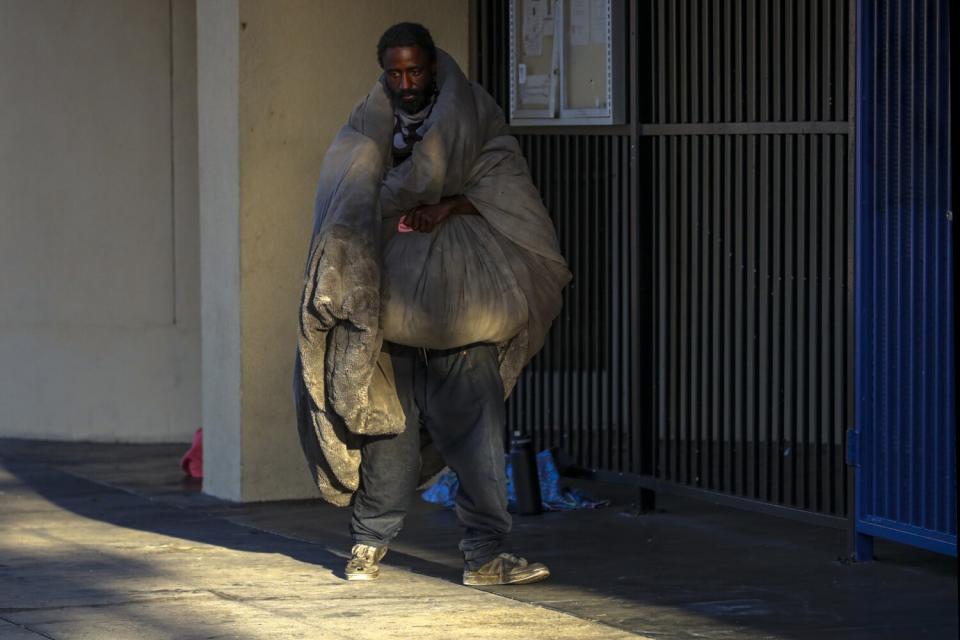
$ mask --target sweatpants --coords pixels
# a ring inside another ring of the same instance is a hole
[[[504,451],[505,407],[496,346],[481,343],[457,349],[438,351],[387,344],[393,364],[398,395],[406,416],[405,432],[394,436],[368,437],[362,446],[360,487],[355,496],[350,528],[354,542],[375,546],[386,546],[400,531],[419,479],[421,431],[431,439],[446,463],[458,476],[460,485],[456,499],[456,512],[465,531],[459,546],[468,570],[478,568],[505,550],[512,521],[507,509]]]

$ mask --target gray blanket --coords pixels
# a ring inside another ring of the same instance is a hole
[[[562,290],[571,277],[558,246],[555,230],[533,183],[516,139],[509,135],[501,110],[483,89],[467,80],[450,55],[438,50],[437,100],[410,159],[391,169],[392,107],[382,79],[353,111],[323,159],[316,200],[315,221],[301,300],[295,393],[300,441],[323,499],[345,507],[358,487],[361,436],[401,433],[405,418],[397,397],[389,355],[381,349],[384,338],[413,346],[443,349],[480,341],[496,342],[500,355],[500,372],[508,396],[525,364],[541,349],[547,330],[560,311]],[[415,207],[458,194],[466,195],[482,215],[452,217],[431,234],[396,234],[399,216]],[[440,469],[423,468],[424,477]]]

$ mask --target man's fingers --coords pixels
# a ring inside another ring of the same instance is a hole
[[[421,231],[422,221],[422,217],[420,213],[419,209],[414,209],[408,216],[408,220],[407,224],[412,228],[417,231]]]
[[[438,209],[436,205],[422,205],[409,212],[406,216],[406,225],[419,232],[426,233],[432,232],[438,225],[442,216],[442,212]]]
[[[418,231],[424,233],[428,232],[429,218],[425,209],[421,206],[413,210],[412,215],[414,222],[411,226]]]

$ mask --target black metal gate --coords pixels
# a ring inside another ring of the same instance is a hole
[[[560,446],[581,466],[605,477],[626,476],[644,487],[725,496],[732,502],[826,516],[845,516],[848,505],[843,440],[850,416],[852,301],[852,90],[851,3],[831,0],[651,0],[628,4],[629,124],[609,127],[516,128],[535,179],[554,218],[575,278],[567,293],[566,306],[545,347],[523,377],[509,406],[510,423],[533,432],[540,446]],[[507,99],[508,1],[475,2],[474,76],[505,106]],[[820,519],[842,525],[840,517]]]

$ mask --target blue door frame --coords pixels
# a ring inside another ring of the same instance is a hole
[[[854,557],[859,560],[872,559],[874,536],[957,556],[955,433],[953,231],[951,200],[949,93],[949,0],[859,0],[857,8],[857,88],[855,258],[855,426],[848,433],[848,461],[855,469]]]

